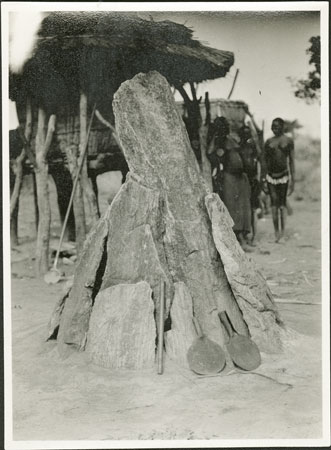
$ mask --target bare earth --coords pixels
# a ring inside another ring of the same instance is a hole
[[[32,200],[25,190],[22,195],[26,198],[19,232],[21,245],[12,251],[13,433],[15,440],[71,440],[194,439],[302,439],[322,437],[321,350],[321,285],[320,202],[290,201],[295,213],[289,217],[287,239],[284,244],[274,244],[270,215],[259,221],[258,245],[251,256],[260,266],[278,302],[285,323],[296,332],[286,351],[278,355],[262,355],[262,365],[253,373],[229,371],[213,377],[200,377],[176,366],[170,361],[165,360],[165,373],[161,375],[151,372],[110,371],[88,363],[83,352],[64,360],[59,359],[55,341],[45,342],[47,324],[55,303],[62,293],[64,282],[51,286],[33,278],[34,233]],[[54,238],[59,235],[59,219],[57,215],[53,218]],[[73,272],[72,266],[61,266],[68,276]],[[56,199],[52,190],[52,203]]]

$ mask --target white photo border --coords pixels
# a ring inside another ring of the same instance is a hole
[[[184,3],[170,2],[33,2],[5,2],[1,3],[2,21],[2,102],[3,114],[2,126],[3,134],[2,151],[3,170],[2,174],[3,184],[3,237],[4,323],[4,360],[5,408],[5,445],[7,450],[26,449],[106,449],[115,448],[119,449],[134,448],[207,448],[284,447],[305,447],[322,446],[326,447],[330,445],[330,297],[330,256],[329,227],[329,84],[329,40],[328,1],[287,2],[188,2]],[[60,11],[66,11],[183,11],[267,11],[320,11],[321,54],[321,179],[322,197],[321,201],[322,277],[322,362],[323,396],[323,437],[319,439],[299,439],[199,440],[107,441],[74,441],[13,441],[12,402],[12,363],[11,350],[12,346],[11,321],[10,220],[9,189],[9,149],[9,120],[7,112],[9,111],[8,81],[9,41],[9,13],[16,11]]]

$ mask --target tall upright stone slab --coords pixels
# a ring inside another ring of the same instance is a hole
[[[236,329],[247,336],[248,330],[236,301],[232,293],[212,237],[210,220],[203,200],[208,192],[189,142],[184,124],[176,107],[170,87],[164,77],[155,71],[147,74],[139,74],[129,81],[122,84],[114,97],[113,106],[116,122],[116,128],[131,172],[140,179],[142,184],[160,194],[162,207],[163,244],[167,262],[173,282],[185,282],[193,301],[193,310],[204,332],[216,342],[222,342],[221,328],[217,312],[225,309]]]
[[[195,337],[195,331],[192,326],[192,316],[196,317],[203,331],[209,338],[223,346],[225,339],[218,314],[225,310],[234,328],[238,333],[255,338],[263,351],[280,351],[286,334],[265,281],[238,246],[232,228],[232,221],[219,197],[210,193],[202,177],[183,122],[166,79],[156,72],[146,74],[139,74],[121,85],[114,97],[113,107],[117,133],[131,172],[105,215],[92,231],[77,267],[72,289],[56,317],[56,327],[59,322],[58,340],[62,351],[67,346],[88,350],[92,361],[113,368],[129,367],[136,368],[148,367],[154,363],[156,339],[160,313],[160,281],[166,282],[165,335],[165,350],[170,358],[185,367],[187,350]]]

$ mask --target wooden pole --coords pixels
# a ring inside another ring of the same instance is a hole
[[[75,189],[75,194],[73,198],[73,209],[75,220],[75,229],[77,252],[79,255],[82,250],[86,235],[85,208],[84,209],[83,191],[81,183],[81,176],[77,180],[77,185]],[[66,144],[65,151],[72,180],[75,184],[76,177],[79,172],[78,167],[78,150],[79,148],[76,143],[72,141],[75,131],[75,118],[71,115],[67,115],[66,120],[67,146]]]
[[[122,152],[123,154],[123,149],[121,144],[119,140],[114,126],[103,117],[99,111],[100,110],[96,110],[95,113],[95,114],[99,121],[109,128],[112,131],[113,135],[113,136],[118,146]]]
[[[59,243],[54,262],[53,268],[56,270],[63,239],[71,208],[78,183],[79,179],[79,176],[83,166],[87,149],[87,145],[90,133],[94,115],[95,111],[95,106],[94,106],[91,117],[89,127],[87,133],[85,142],[85,146],[82,150],[80,157],[80,163],[77,171],[68,205],[66,213],[62,227]]]
[[[200,145],[201,152],[202,170],[202,175],[211,193],[212,191],[212,185],[211,166],[209,161],[207,157],[207,141],[208,131],[210,124],[211,120],[210,109],[209,94],[207,91],[205,94],[205,99],[206,119],[204,124],[201,124],[199,131]]]
[[[85,152],[87,148],[88,144],[87,127],[87,97],[85,93],[81,93],[80,98],[80,135],[79,154],[78,163],[79,167],[82,163],[81,181],[85,197],[89,206],[90,214],[92,225],[96,223],[100,216],[99,214],[98,201],[92,186],[91,181],[88,177],[87,166],[87,158],[85,158]],[[94,112],[93,110],[92,121],[94,116]]]
[[[236,72],[233,82],[232,87],[227,98],[229,100],[231,97],[236,83],[239,72],[239,69],[237,69]]]
[[[19,203],[19,198],[21,190],[23,178],[23,164],[27,155],[25,142],[23,140],[23,147],[20,155],[16,159],[13,169],[13,171],[15,174],[15,182],[12,194],[10,200],[10,214],[11,220],[16,222],[11,229],[16,230],[16,236],[13,236],[13,240],[18,244],[17,235],[18,207]],[[24,135],[25,141],[29,143],[31,137],[32,129],[32,115],[31,102],[28,97],[26,107],[26,118],[25,131]]]
[[[36,159],[33,151],[28,140],[27,139],[24,132],[22,130],[21,126],[19,126],[18,131],[19,134],[22,140],[24,148],[25,148],[26,154],[35,169],[37,166]]]
[[[54,114],[50,116],[48,123],[47,135],[45,135],[45,131],[46,115],[44,110],[39,106],[38,113],[38,126],[36,140],[36,161],[37,163],[36,178],[38,203],[39,217],[37,236],[36,259],[36,274],[38,277],[46,273],[49,267],[49,245],[50,235],[51,213],[49,197],[48,180],[48,165],[47,158],[53,135],[55,130],[56,118]]]
[[[202,150],[204,140],[203,133],[204,126],[203,125],[200,108],[200,104],[202,97],[198,100],[196,93],[196,88],[193,82],[189,82],[193,99],[191,100],[188,95],[183,86],[176,86],[177,90],[179,91],[183,98],[184,102],[186,108],[189,125],[193,127],[194,133],[194,138],[198,140],[200,145],[200,156],[196,155],[200,171],[202,171],[202,158],[203,148]]]
[[[205,125],[209,127],[211,122],[210,104],[209,97],[209,92],[206,92],[205,95],[205,108],[206,112]]]
[[[164,334],[164,321],[165,299],[165,282],[162,280],[160,283],[160,307],[159,320],[158,341],[158,374],[162,374],[163,372],[163,356]]]
[[[23,178],[23,163],[26,157],[25,149],[23,148],[20,155],[16,158],[14,165],[12,168],[15,175],[15,183],[13,191],[10,200],[10,214],[12,220],[13,216],[13,215],[15,211],[18,204]]]

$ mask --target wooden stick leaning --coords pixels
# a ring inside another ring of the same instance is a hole
[[[163,372],[163,352],[164,330],[164,320],[165,298],[165,282],[162,280],[160,283],[160,304],[159,323],[158,344],[158,374],[162,374]]]
[[[113,135],[114,138],[118,146],[121,150],[123,152],[122,146],[118,138],[115,128],[110,122],[105,119],[99,111],[100,110],[96,110],[95,113],[95,114],[99,121],[109,128],[112,131]]]
[[[100,216],[99,214],[98,203],[97,198],[92,186],[91,181],[88,176],[87,161],[84,157],[84,163],[81,172],[81,181],[84,192],[84,196],[86,197],[89,208],[91,220],[93,225],[97,222]],[[87,97],[85,93],[81,93],[80,100],[80,139],[79,148],[80,158],[83,157],[82,153],[85,148],[87,140]]]
[[[235,74],[233,82],[232,87],[227,98],[229,100],[231,97],[234,90],[234,89],[237,79],[239,73],[239,69],[237,69]]]
[[[85,145],[77,172],[74,182],[69,202],[62,228],[59,243],[54,262],[52,270],[55,271],[57,270],[57,265],[64,235],[71,208],[73,201],[74,196],[80,173],[82,169],[88,146],[88,142],[92,124],[95,112],[96,105],[94,105],[91,116],[86,138]]]

